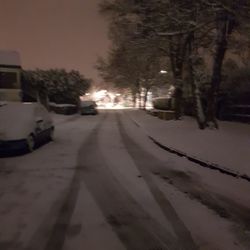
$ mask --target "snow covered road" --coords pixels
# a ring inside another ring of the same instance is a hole
[[[149,140],[142,130],[129,119],[125,111],[102,111],[99,116],[74,116],[66,118],[56,115],[56,130],[55,141],[43,146],[31,154],[10,158],[0,158],[0,250],[24,249],[45,250],[126,250],[191,249],[218,250],[250,249],[250,210],[249,183],[223,174],[199,167],[185,159],[171,154],[161,149]]]

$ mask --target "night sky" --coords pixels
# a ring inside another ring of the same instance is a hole
[[[87,77],[91,78],[97,82],[99,81],[98,74],[93,67],[98,55],[105,55],[109,44],[107,36],[107,24],[104,19],[98,12],[98,3],[101,0],[1,0],[0,15],[0,49],[16,50],[20,52],[23,69],[44,68],[42,69],[53,68],[59,68],[74,69],[78,70]]]

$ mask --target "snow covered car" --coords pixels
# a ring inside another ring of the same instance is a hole
[[[83,115],[89,115],[87,114],[93,115],[97,115],[98,113],[97,108],[96,110],[97,105],[95,101],[89,100],[85,100],[87,101],[81,101],[80,106],[80,113]]]
[[[30,152],[34,150],[36,146],[43,142],[48,141],[53,139],[54,126],[51,118],[48,111],[40,104],[36,103],[15,103],[10,102],[0,106],[0,153],[8,153],[12,151],[24,149],[30,151]]]

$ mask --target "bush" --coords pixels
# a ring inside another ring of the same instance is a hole
[[[50,103],[49,106],[51,111],[53,111],[58,114],[69,115],[70,115],[74,114],[78,112],[78,107],[76,105],[70,104],[60,104]]]
[[[173,103],[172,105],[173,100],[172,98],[166,97],[158,97],[153,99],[153,105],[154,109],[165,110],[173,110]]]
[[[225,80],[222,84],[221,88],[223,91],[228,93],[229,97],[235,105],[236,104],[250,104],[250,67],[248,66],[249,67],[244,67],[233,71],[229,73],[228,74]]]

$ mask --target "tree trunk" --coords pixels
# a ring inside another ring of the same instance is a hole
[[[175,101],[174,100],[175,112],[175,118],[176,120],[180,120],[182,115],[182,89],[178,87],[177,88],[176,86],[174,95]]]
[[[206,125],[208,126],[212,125],[213,127],[218,129],[218,123],[216,119],[216,111],[217,97],[220,84],[221,80],[221,71],[224,59],[228,44],[227,37],[229,30],[228,31],[229,26],[232,32],[233,27],[231,26],[233,25],[232,20],[229,19],[229,15],[226,10],[221,10],[217,15],[217,35],[215,52],[213,65],[213,69],[211,83],[211,87],[208,94],[207,106],[206,115]]]
[[[137,98],[138,107],[140,110],[142,106],[141,99],[141,92],[139,89],[139,93],[138,91],[137,96],[136,100]]]
[[[183,96],[183,80],[182,82],[183,76],[182,77],[183,69],[183,65],[186,53],[187,39],[187,37],[183,37],[181,34],[180,36],[176,37],[176,41],[173,40],[173,38],[170,38],[169,43],[170,54],[170,58],[171,66],[175,81],[174,102],[175,115],[175,119],[177,120],[181,119],[182,114]]]
[[[202,103],[201,100],[200,92],[198,82],[194,80],[192,84],[192,92],[193,98],[195,109],[195,114],[197,122],[198,125],[200,129],[204,129],[206,127],[205,122],[205,116]]]
[[[146,110],[147,98],[148,93],[149,89],[146,88],[145,91],[143,98],[143,110]]]
[[[182,115],[182,111],[183,97],[182,83],[182,79],[180,78],[176,78],[175,81],[174,99],[174,104],[175,118],[176,120],[180,120]]]
[[[133,93],[132,96],[133,107],[136,108],[136,93]]]
[[[192,92],[193,102],[195,110],[195,115],[198,126],[200,129],[204,129],[205,127],[205,117],[200,94],[199,84],[196,80],[194,75],[194,71],[193,67],[194,63],[192,59],[193,55],[195,54],[193,48],[192,43],[193,39],[193,35],[191,35],[189,40],[188,47],[188,57],[187,62],[188,74],[188,78],[192,88]]]

